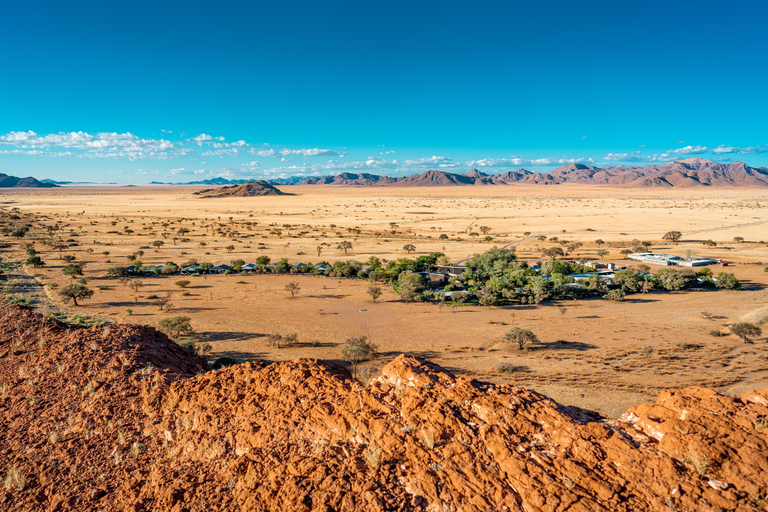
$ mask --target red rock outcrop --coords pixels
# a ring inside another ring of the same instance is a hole
[[[400,355],[369,386],[363,386],[338,364],[306,359],[266,366],[250,363],[214,371],[151,328],[124,325],[89,328],[70,327],[21,308],[0,309],[0,469],[6,485],[0,496],[1,510],[285,510],[298,511],[421,510],[428,511],[547,510],[766,510],[768,481],[768,388],[731,398],[700,387],[662,393],[656,403],[633,407],[620,421],[559,404],[535,392],[508,385],[493,385],[457,376],[425,360]]]

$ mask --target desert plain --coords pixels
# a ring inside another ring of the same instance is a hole
[[[660,390],[702,385],[730,395],[768,386],[768,348],[763,337],[748,345],[728,333],[727,324],[742,320],[765,321],[768,302],[768,190],[757,188],[635,189],[594,186],[562,185],[401,188],[381,187],[281,186],[288,196],[201,198],[193,194],[202,187],[64,187],[52,189],[9,189],[0,194],[0,203],[5,215],[15,210],[59,227],[54,236],[77,243],[61,251],[38,245],[45,267],[18,267],[10,277],[12,293],[28,297],[39,310],[151,326],[171,315],[189,316],[198,342],[210,344],[209,361],[225,356],[244,361],[284,361],[305,357],[341,361],[340,346],[348,336],[366,335],[378,346],[379,356],[357,368],[366,379],[401,353],[423,356],[459,375],[534,389],[564,404],[581,406],[616,418],[631,405],[655,400]],[[543,258],[541,251],[562,241],[583,243],[568,257],[637,266],[620,252],[646,240],[654,252],[715,257],[728,263],[727,267],[714,266],[712,272],[731,271],[742,283],[742,290],[655,292],[632,295],[622,302],[597,299],[546,302],[536,305],[446,307],[431,303],[406,303],[389,287],[374,304],[363,280],[293,275],[249,274],[141,277],[138,291],[106,275],[110,266],[131,264],[127,257],[140,250],[144,266],[191,261],[228,264],[239,259],[252,264],[258,256],[308,263],[354,259],[364,264],[371,256],[389,260],[442,251],[454,264],[494,247],[513,247],[519,259],[533,263]],[[62,303],[55,290],[71,282],[61,271],[67,253],[86,264],[84,277],[96,295],[77,306]],[[504,334],[514,326],[533,330],[541,342],[522,352],[501,342]],[[269,333],[297,333],[299,344],[279,349],[267,343]],[[26,259],[21,241],[6,250],[5,261]],[[172,312],[162,311],[152,297],[170,296]],[[671,229],[684,234],[678,245],[661,239]],[[294,281],[300,292],[292,299],[284,287]],[[183,278],[192,282],[184,289],[174,284]],[[343,240],[352,243],[346,254],[339,246]]]

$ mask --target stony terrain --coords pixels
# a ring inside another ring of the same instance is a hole
[[[249,363],[209,372],[204,361],[192,356],[152,328],[127,325],[85,328],[68,326],[21,307],[5,307],[0,312],[0,465],[5,482],[0,505],[5,510],[465,510],[765,510],[768,482],[768,389],[727,398],[703,387],[661,393],[656,403],[633,407],[619,420],[611,421],[598,414],[561,405],[537,393],[509,385],[494,385],[458,377],[422,359],[402,355],[387,365],[380,376],[365,387],[341,367],[322,361],[305,359],[268,365]]]

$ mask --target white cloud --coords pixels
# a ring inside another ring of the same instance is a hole
[[[695,146],[688,145],[682,148],[676,149],[670,152],[681,155],[694,154],[702,154],[711,150],[708,147],[699,145]]]
[[[768,151],[768,149],[759,146],[747,147],[742,148],[726,145],[720,145],[712,150],[716,155],[732,153],[741,154],[757,154],[764,153]]]
[[[596,164],[595,160],[591,158],[550,157],[536,158],[519,157],[514,156],[509,158],[488,158],[477,160],[466,161],[463,165],[469,168],[498,168],[502,169],[507,168],[509,169],[523,167],[549,166],[556,165],[563,165],[577,163]]]
[[[191,140],[195,142],[200,146],[202,146],[204,142],[212,141],[213,139],[212,135],[204,134],[204,133],[192,138]]]
[[[260,150],[252,149],[251,153],[259,156],[275,158],[279,157],[300,156],[308,157],[313,156],[336,156],[343,157],[344,155],[338,151],[329,149],[311,148],[313,149],[283,149],[277,150],[273,149],[265,150]]]
[[[403,162],[407,166],[454,166],[455,164],[452,159],[442,156],[433,156],[431,157],[421,158],[407,159]]]
[[[12,132],[0,136],[0,144],[10,145],[20,149],[34,149],[41,150],[40,154],[48,156],[76,156],[80,158],[126,158],[130,160],[149,158],[164,159],[181,154],[185,154],[190,150],[178,146],[166,139],[142,139],[128,132],[124,133],[107,132],[92,134],[83,131],[75,132],[62,132],[42,136],[31,130],[26,132]],[[53,147],[79,150],[65,155],[50,151]]]

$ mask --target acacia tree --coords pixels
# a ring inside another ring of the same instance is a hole
[[[682,237],[682,233],[679,231],[669,231],[663,235],[662,239],[665,240],[670,241],[676,244],[679,242]]]
[[[299,283],[295,282],[291,282],[286,285],[285,286],[286,291],[290,294],[291,299],[293,299],[298,292],[300,291],[300,287]]]
[[[141,280],[137,279],[133,279],[128,282],[128,286],[132,289],[133,289],[135,293],[138,293],[140,288],[144,283]]]
[[[487,226],[480,226],[479,229],[483,235],[488,235],[488,234],[491,230],[491,228]]]
[[[78,306],[78,300],[85,300],[90,298],[94,295],[94,291],[80,284],[71,284],[59,291],[59,295],[61,296],[65,303],[67,303],[71,300],[74,304],[74,306]]]
[[[415,251],[416,249],[416,247],[412,244],[407,244],[403,246],[403,250],[404,250],[409,254]]]
[[[368,360],[375,356],[377,350],[377,346],[368,340],[367,336],[350,337],[345,341],[345,345],[342,349],[342,356],[345,361],[349,362],[353,365],[354,377],[356,379],[356,368],[358,363],[362,361]]]
[[[740,322],[728,326],[731,333],[739,337],[746,343],[750,343],[752,338],[759,337],[762,333],[761,328],[753,324],[746,322]]]
[[[375,303],[378,298],[382,295],[382,291],[381,287],[373,285],[368,287],[367,292],[372,298],[373,302]]]
[[[45,264],[41,258],[42,257],[36,256],[30,256],[25,262],[26,265],[30,265],[36,268],[44,266]]]
[[[83,276],[83,266],[84,265],[80,264],[71,263],[66,265],[62,268],[62,274],[69,276],[74,279],[77,276]]]
[[[505,334],[503,342],[508,343],[514,343],[518,345],[518,349],[522,351],[526,344],[539,342],[538,337],[530,330],[516,327]]]
[[[564,251],[559,247],[552,247],[550,248],[544,249],[542,252],[544,256],[548,257],[554,260],[555,259],[559,256],[564,256]]]
[[[348,241],[344,240],[345,241],[341,241],[337,246],[337,249],[342,250],[343,250],[345,255],[347,255],[348,251],[352,249],[352,243]]]
[[[152,245],[157,249],[158,249],[164,245],[164,241],[160,240],[156,240],[152,242]]]
[[[158,323],[158,330],[173,338],[177,338],[181,336],[187,336],[192,334],[193,330],[190,323],[191,318],[184,316],[175,316],[160,320]]]

